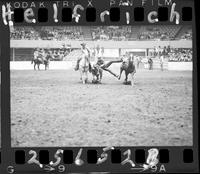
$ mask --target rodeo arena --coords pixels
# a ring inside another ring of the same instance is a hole
[[[192,73],[193,69],[192,32],[192,26],[170,25],[156,25],[139,26],[59,26],[15,27],[10,34],[10,46],[11,104],[11,120],[12,146],[16,147],[59,146],[191,146],[193,141],[192,128]]]

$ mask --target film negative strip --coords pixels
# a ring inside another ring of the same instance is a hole
[[[1,134],[0,173],[113,173],[163,173],[180,172],[199,173],[198,127],[197,72],[197,15],[196,0],[75,0],[51,1],[11,1],[0,1],[0,33],[1,79]]]

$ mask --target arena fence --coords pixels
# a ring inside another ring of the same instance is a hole
[[[72,40],[64,41],[59,41],[33,40],[11,40],[11,48],[38,48],[36,47],[43,48],[61,48],[63,44],[67,45],[71,45],[71,48],[80,48],[80,44],[83,42],[85,42],[88,46],[89,47],[93,48],[94,47],[97,45],[103,46],[104,48],[117,49],[121,48],[122,49],[145,49],[149,48],[149,49],[160,46],[163,48],[164,46],[168,46],[169,45],[174,48],[192,48],[192,40],[185,40],[165,41],[70,41]]]
[[[191,71],[193,70],[193,66],[192,62],[169,62],[166,64],[164,64],[164,69],[168,70],[181,71]],[[52,70],[66,70],[73,69],[75,66],[76,61],[51,61],[50,64],[49,69]],[[33,70],[33,64],[30,63],[32,62],[26,61],[11,61],[10,64],[10,69],[13,70]],[[140,69],[148,69],[148,64],[141,64],[140,67]],[[160,69],[159,63],[158,62],[152,66],[154,67],[152,68],[156,69]],[[112,68],[117,69],[115,68],[119,68],[119,64],[115,64],[117,65],[112,65]],[[41,65],[41,70],[44,70],[44,65]]]

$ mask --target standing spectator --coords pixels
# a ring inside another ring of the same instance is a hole
[[[165,59],[167,55],[167,50],[166,45],[163,49],[162,54],[164,57]]]
[[[153,70],[153,62],[152,58],[149,58],[148,60],[149,66],[149,70]]]
[[[158,51],[157,53],[159,60],[162,54],[162,50],[160,46],[159,45],[157,52]]]
[[[138,57],[136,54],[135,59],[137,65],[137,69],[139,69],[140,64],[140,60],[141,62],[139,55]]]
[[[98,44],[96,48],[95,49],[95,53],[94,51],[95,57],[95,63],[96,61],[98,65],[98,61],[102,62],[101,61],[103,57],[103,54],[102,50]]]
[[[159,59],[160,59],[161,72],[162,70],[163,72],[163,68],[164,58],[162,54]]]
[[[167,53],[168,55],[171,51],[170,45],[168,45],[167,49]]]
[[[155,58],[156,56],[156,47],[154,45],[154,51],[153,54]]]

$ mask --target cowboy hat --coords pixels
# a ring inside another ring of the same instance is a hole
[[[86,45],[86,43],[82,43],[79,45],[84,46]]]

